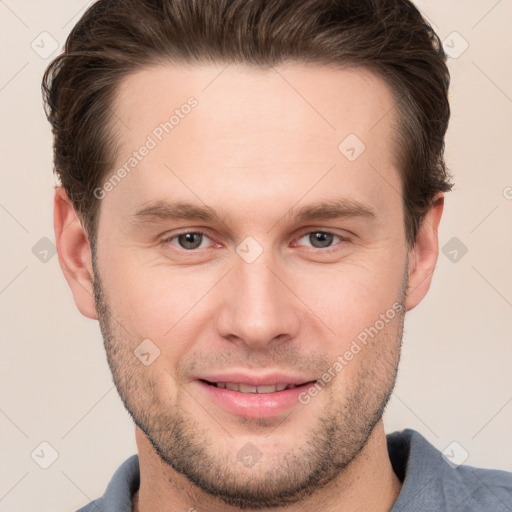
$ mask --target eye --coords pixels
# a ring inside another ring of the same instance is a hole
[[[341,241],[348,241],[348,239],[332,233],[324,231],[313,231],[304,234],[298,241],[305,239],[312,244],[313,247],[317,249],[324,249],[323,253],[324,252],[330,252],[337,249],[337,247],[331,248],[334,240],[338,239]]]
[[[202,248],[202,243],[205,238],[209,239],[204,232],[198,231],[189,231],[187,232],[179,233],[165,239],[162,243],[167,244],[172,243],[175,239],[179,248],[187,250],[192,250]]]
[[[171,244],[179,250],[184,250],[189,252],[193,252],[198,249],[203,249],[208,247],[207,241],[212,241],[205,232],[197,230],[198,231],[186,231],[181,233],[173,234],[162,241],[163,245]],[[303,234],[296,242],[300,245],[301,240],[306,239],[311,245],[312,249],[318,249],[322,252],[327,253],[338,250],[336,239],[340,242],[348,242],[350,239],[325,231],[311,231]]]

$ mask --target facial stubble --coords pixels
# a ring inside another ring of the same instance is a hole
[[[264,455],[254,466],[246,467],[236,458],[236,448],[219,451],[211,435],[212,429],[196,420],[185,408],[181,408],[177,396],[163,396],[158,376],[136,358],[133,351],[141,340],[134,340],[118,320],[122,316],[111,310],[100,276],[94,250],[93,249],[94,295],[98,317],[108,361],[121,400],[135,423],[145,435],[162,461],[189,480],[194,485],[205,493],[239,509],[263,509],[288,505],[298,502],[322,488],[345,470],[366,445],[389,400],[395,384],[402,341],[408,273],[407,264],[404,271],[400,296],[397,301],[401,306],[396,318],[398,329],[395,339],[382,333],[373,339],[364,350],[371,351],[363,360],[352,382],[348,382],[344,400],[339,400],[328,386],[322,392],[331,394],[328,407],[316,418],[315,426],[304,432],[301,444],[266,461]],[[162,373],[177,389],[181,386],[167,369]],[[224,439],[227,446],[235,446],[234,439]],[[255,442],[254,448],[265,455],[265,448],[258,449]],[[278,427],[271,435],[279,435]],[[261,435],[263,445],[267,440]]]

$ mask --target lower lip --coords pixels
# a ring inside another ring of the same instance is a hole
[[[295,405],[300,404],[299,395],[304,392],[315,383],[311,382],[289,389],[272,393],[244,393],[223,388],[207,384],[202,381],[197,381],[201,389],[219,405],[226,411],[232,414],[249,418],[269,418],[281,415],[286,412]]]

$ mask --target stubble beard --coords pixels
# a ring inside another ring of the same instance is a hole
[[[219,451],[211,434],[212,428],[198,422],[171,397],[162,396],[157,377],[133,355],[133,349],[141,340],[132,340],[116,320],[107,301],[93,253],[94,293],[97,312],[108,361],[121,400],[135,423],[146,436],[162,461],[182,475],[203,492],[241,510],[250,509],[256,510],[288,505],[299,502],[332,481],[357,457],[368,441],[375,426],[381,418],[394,388],[400,356],[405,314],[405,292],[407,285],[407,267],[405,271],[401,294],[397,301],[402,307],[397,315],[398,333],[395,337],[376,336],[364,350],[372,350],[372,356],[365,359],[352,383],[348,383],[344,401],[337,400],[331,388],[326,387],[321,393],[331,393],[330,404],[316,419],[315,426],[304,432],[301,444],[267,461],[264,456],[251,468],[244,467],[236,458],[236,442],[226,434],[225,445],[233,448]],[[272,435],[279,435],[278,427]],[[264,454],[266,449],[262,446],[260,452]]]

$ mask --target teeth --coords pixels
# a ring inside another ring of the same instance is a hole
[[[213,383],[218,387],[223,389],[227,389],[244,393],[271,393],[281,391],[288,389],[294,388],[297,386],[293,384],[289,385],[283,384],[274,385],[256,386],[235,383],[229,382],[224,383]]]
[[[239,387],[239,391],[243,393],[256,393],[257,391],[257,387],[255,386],[240,384]]]
[[[282,389],[278,389],[278,386],[266,385],[268,386],[258,386],[257,388],[257,392],[260,393],[272,393],[277,391],[281,391],[286,388],[286,385],[282,386],[279,387]],[[241,390],[242,392],[242,388],[241,386]]]

